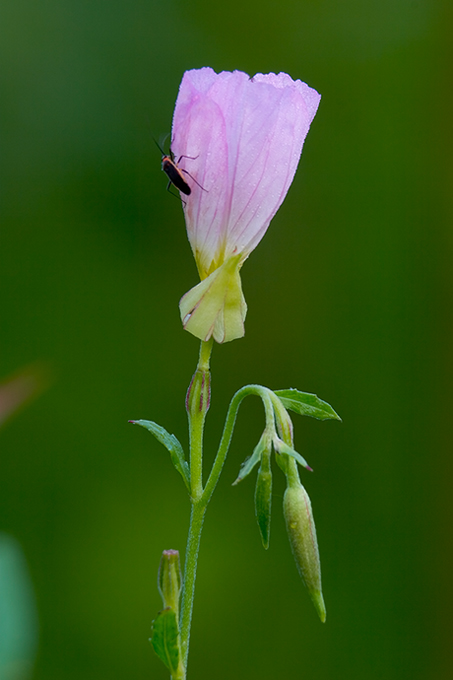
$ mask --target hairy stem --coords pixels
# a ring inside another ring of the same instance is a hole
[[[206,507],[199,504],[193,504],[191,514],[190,525],[187,544],[184,574],[184,584],[182,597],[180,623],[181,646],[185,669],[187,667],[187,661],[189,649],[190,631],[192,617],[197,565],[200,542],[202,529]]]
[[[209,404],[209,386],[206,388],[206,381],[210,380],[209,365],[213,341],[201,343],[199,362],[187,394],[186,406],[189,419],[190,444],[191,498],[192,507],[186,554],[180,618],[180,638],[185,670],[187,666],[198,556],[204,518],[207,506],[220,476],[230,444],[239,407],[245,397],[251,395],[259,396],[264,404],[267,428],[271,430],[275,427],[274,422],[274,413],[269,389],[257,385],[249,385],[239,390],[234,396],[230,404],[222,436],[216,458],[204,490],[202,481],[203,439],[204,424]]]
[[[189,421],[190,447],[191,499],[192,507],[189,531],[187,543],[180,617],[180,631],[181,649],[186,669],[189,648],[190,630],[193,608],[198,555],[206,504],[201,503],[201,498],[203,491],[202,472],[203,450],[203,434],[206,415],[209,408],[210,386],[210,375],[209,366],[213,340],[201,343],[199,361],[187,394],[186,405]]]
[[[269,428],[273,425],[274,419],[272,404],[269,394],[270,390],[259,385],[249,385],[240,389],[234,396],[230,404],[219,448],[210,474],[203,493],[202,500],[207,506],[220,476],[229,448],[239,407],[246,396],[255,395],[261,398],[265,407],[266,423]]]

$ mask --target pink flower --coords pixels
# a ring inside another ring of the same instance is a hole
[[[219,343],[243,336],[246,305],[243,297],[239,273],[240,267],[265,234],[271,220],[283,201],[295,174],[306,135],[319,103],[320,95],[301,81],[294,81],[286,74],[258,74],[251,78],[241,71],[216,73],[210,67],[186,72],[182,80],[174,112],[172,136],[172,150],[177,160],[181,157],[180,166],[191,189],[191,196],[184,197],[187,232],[201,280],[199,284],[182,298],[180,306],[184,327],[202,340],[208,340],[212,335]]]

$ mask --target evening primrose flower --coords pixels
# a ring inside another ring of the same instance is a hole
[[[240,269],[245,260],[263,237],[273,217],[283,201],[295,174],[304,141],[320,100],[320,94],[299,80],[294,81],[288,74],[257,74],[251,78],[241,71],[215,73],[210,67],[185,72],[181,83],[173,117],[172,150],[176,158],[181,158],[180,166],[191,189],[190,195],[184,198],[187,231],[201,281],[180,300],[180,311],[184,328],[205,342],[212,336],[218,342],[226,342],[244,336],[244,321],[247,308],[241,286]]]

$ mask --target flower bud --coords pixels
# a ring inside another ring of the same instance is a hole
[[[163,550],[158,573],[158,589],[163,601],[163,605],[164,609],[169,607],[175,612],[177,621],[179,614],[179,600],[181,589],[181,581],[182,583],[179,553],[177,550]]]
[[[326,620],[326,612],[322,593],[320,563],[315,526],[312,511],[310,499],[303,486],[298,481],[291,484],[285,491],[283,503],[284,515],[291,546],[298,570],[308,590],[313,603],[322,622]]]
[[[191,418],[197,417],[201,414],[206,414],[210,405],[210,388],[211,378],[209,370],[197,369],[193,376],[186,395],[186,410]]]

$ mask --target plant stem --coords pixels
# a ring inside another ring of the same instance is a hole
[[[189,649],[190,631],[193,607],[197,564],[201,535],[206,506],[199,503],[194,503],[192,507],[185,562],[184,577],[184,583],[181,608],[180,627],[181,645],[185,668],[187,669],[187,661]]]
[[[190,461],[191,501],[192,505],[189,532],[187,542],[180,619],[180,636],[182,653],[186,670],[187,663],[197,566],[202,527],[207,504],[201,502],[203,490],[202,473],[203,449],[203,434],[206,415],[209,407],[210,381],[209,367],[213,341],[202,342],[200,348],[199,362],[187,394],[186,405],[189,421],[190,443]]]
[[[272,403],[269,394],[269,390],[259,385],[247,385],[236,392],[230,404],[219,448],[210,474],[203,492],[202,501],[207,505],[211,497],[220,476],[229,448],[239,407],[246,396],[253,395],[259,396],[262,400],[265,408],[267,426],[273,423],[273,414]]]
[[[198,556],[204,518],[207,506],[217,483],[228,451],[239,406],[245,397],[252,394],[261,397],[265,408],[267,428],[274,429],[274,418],[272,404],[267,388],[257,385],[249,385],[239,390],[231,401],[217,455],[205,488],[203,490],[202,472],[204,423],[209,405],[209,364],[213,345],[212,341],[201,343],[198,365],[187,394],[186,405],[189,421],[190,443],[190,465],[191,499],[192,507],[184,570],[184,577],[180,617],[180,634],[181,648],[185,670],[187,673],[187,665]]]

